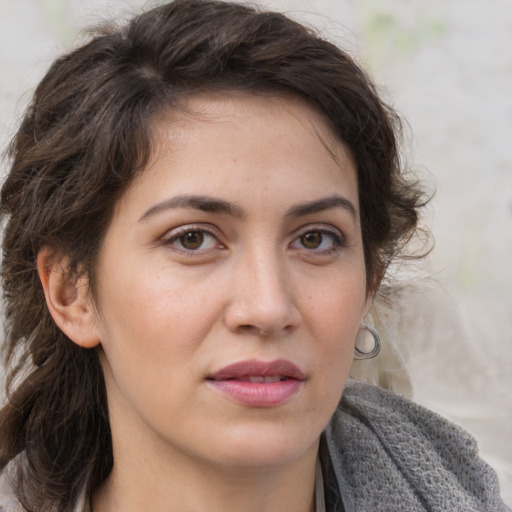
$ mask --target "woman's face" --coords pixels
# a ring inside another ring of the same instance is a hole
[[[130,442],[160,455],[222,465],[255,466],[283,465],[317,449],[317,440],[340,399],[352,360],[354,341],[367,306],[355,165],[346,149],[335,141],[317,111],[294,99],[241,95],[202,95],[187,102],[194,114],[174,113],[162,117],[155,127],[156,146],[150,164],[120,199],[100,252],[97,271],[96,324],[107,388],[114,440],[129,436]]]

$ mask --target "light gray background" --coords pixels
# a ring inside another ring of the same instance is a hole
[[[409,164],[417,169],[435,192],[427,220],[435,235],[436,247],[417,275],[432,274],[443,287],[419,285],[410,293],[396,318],[399,335],[395,342],[409,363],[416,400],[463,425],[478,438],[484,457],[498,470],[507,503],[512,505],[512,361],[512,118],[512,0],[279,0],[255,3],[282,10],[321,29],[326,36],[345,47],[374,78],[383,93],[407,119],[411,128],[407,139]],[[120,19],[144,6],[159,3],[131,0],[0,0],[0,147],[4,148],[40,76],[58,54],[79,42],[78,31],[111,15]]]

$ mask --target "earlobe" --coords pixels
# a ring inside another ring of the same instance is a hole
[[[369,313],[372,307],[374,299],[374,295],[372,294],[367,296],[366,300],[363,306],[363,310],[362,319],[364,319]]]
[[[89,293],[88,279],[84,276],[80,277],[70,276],[68,270],[68,259],[52,248],[46,246],[39,251],[37,259],[37,267],[49,311],[57,325],[73,342],[85,348],[92,348],[100,344],[100,338],[97,326],[97,315]]]

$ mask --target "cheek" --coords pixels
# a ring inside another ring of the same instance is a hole
[[[169,372],[169,367],[177,368],[184,367],[201,345],[219,314],[219,287],[211,283],[209,279],[193,279],[183,273],[171,272],[169,268],[161,268],[158,272],[150,271],[133,271],[129,273],[119,265],[108,277],[103,279],[100,300],[103,346],[106,355],[115,373],[144,374],[150,380],[166,375],[165,379],[171,379],[173,372]]]
[[[367,306],[364,272],[358,271],[351,275],[332,276],[316,289],[315,293],[303,294],[306,298],[306,303],[302,308],[307,323],[311,325],[317,332],[315,338],[320,339],[326,338],[330,340],[338,339],[341,345],[354,341],[361,322],[366,312],[366,304]]]
[[[305,322],[315,343],[315,361],[319,377],[322,381],[321,387],[330,392],[340,395],[351,366],[353,359],[354,344],[367,306],[364,271],[359,268],[354,273],[334,276],[317,289],[317,292],[306,295],[307,299],[302,308]]]
[[[119,277],[116,281],[110,280],[111,288],[104,287],[102,316],[104,333],[103,348],[105,356],[103,361],[111,406],[123,411],[134,410],[149,423],[159,417],[163,425],[174,420],[188,409],[182,400],[190,395],[190,387],[199,379],[196,355],[210,327],[206,319],[210,312],[205,306],[205,298],[202,293],[194,294],[195,300],[190,299],[190,290],[178,279],[165,279],[165,273],[159,273],[159,279],[146,275],[132,275],[130,280],[124,280]]]

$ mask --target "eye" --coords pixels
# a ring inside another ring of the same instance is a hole
[[[174,249],[184,252],[200,252],[223,247],[216,236],[208,230],[185,226],[185,227],[172,231],[164,240],[165,245],[170,246]]]
[[[316,228],[304,231],[296,238],[292,241],[291,246],[292,248],[321,253],[329,253],[338,249],[344,246],[344,239],[340,232],[323,228]]]
[[[303,246],[308,249],[317,249],[322,248],[322,244],[326,244],[326,238],[329,243],[328,237],[324,234],[318,231],[314,231],[305,234],[300,237],[300,241]]]

